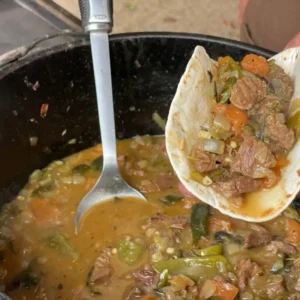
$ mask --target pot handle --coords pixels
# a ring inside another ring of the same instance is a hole
[[[79,0],[79,6],[80,8],[82,25],[85,31],[88,32],[95,30],[110,33],[112,29],[113,23],[113,0]]]

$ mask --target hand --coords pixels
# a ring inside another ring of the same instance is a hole
[[[300,46],[300,31],[299,33],[295,35],[293,39],[289,41],[289,42],[285,47],[284,49],[286,49]]]

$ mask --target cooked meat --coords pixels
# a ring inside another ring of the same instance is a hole
[[[139,288],[138,287],[134,287],[128,294],[126,298],[126,300],[133,300],[139,298],[143,295],[144,295],[144,292]]]
[[[183,229],[187,226],[188,222],[187,221],[187,217],[183,215],[168,216],[162,213],[157,213],[156,216],[150,218],[148,222],[148,223],[153,224],[158,224],[173,228],[179,229]]]
[[[231,165],[231,172],[237,172],[249,177],[254,178],[259,178],[268,177],[271,171],[267,169],[273,168],[276,164],[276,161],[270,150],[268,148],[266,144],[256,138],[252,136],[245,136],[243,141]]]
[[[266,292],[267,296],[271,299],[273,299],[278,296],[284,293],[284,291],[283,280],[282,282],[268,283],[267,282],[266,288]],[[280,276],[282,275],[278,275],[276,276]]]
[[[233,86],[231,92],[231,96],[230,100],[232,104],[239,108],[244,110],[248,110],[252,108],[254,104],[261,102],[265,96],[267,92],[267,87],[266,83],[262,80],[258,78],[244,77],[238,80]]]
[[[288,300],[300,300],[300,293],[295,293],[291,295],[285,298]]]
[[[200,148],[196,148],[193,154],[196,160],[193,161],[193,164],[196,171],[202,173],[211,171],[216,169],[217,168],[216,159],[216,155],[209,153],[208,153],[204,151]]]
[[[272,254],[277,254],[275,253],[281,252],[287,255],[292,255],[296,253],[297,252],[296,248],[292,245],[284,241],[272,241],[266,248],[267,250],[272,252]]]
[[[237,272],[238,281],[238,285],[241,292],[245,291],[249,279],[261,271],[261,269],[259,265],[255,262],[254,262],[249,259],[243,259],[239,262]]]
[[[288,129],[286,125],[281,122],[277,119],[275,114],[270,114],[265,117],[265,137],[269,137],[271,142],[275,144],[275,145],[283,150],[287,150],[291,148],[294,142],[295,138],[294,133],[292,129]]]
[[[96,260],[91,273],[89,280],[90,283],[95,283],[99,284],[104,283],[108,281],[112,275],[114,271],[113,267],[111,266],[110,257],[108,253],[108,251],[103,251],[102,255],[99,256]]]
[[[178,183],[178,179],[177,178],[174,174],[173,172],[161,172],[157,177],[155,181],[155,182],[161,191],[177,187]]]
[[[270,234],[260,232],[262,233],[252,233],[245,237],[243,243],[244,248],[249,249],[249,248],[253,248],[261,246],[264,246],[270,243],[272,238],[271,238]]]
[[[261,102],[254,105],[251,109],[247,111],[248,116],[250,117],[254,116],[257,121],[262,122],[264,117],[267,113],[278,113],[283,111],[283,107],[280,103],[280,99],[277,97],[273,95],[267,95]]]
[[[278,96],[282,99],[281,103],[285,112],[286,113],[287,113],[289,105],[289,101],[292,96],[294,92],[293,83],[290,77],[278,66],[273,65],[271,68],[269,73],[267,74],[266,79],[273,85],[275,92],[276,96]]]
[[[156,286],[159,276],[150,266],[145,266],[145,267],[134,272],[133,273],[132,275],[135,281],[136,286],[143,289],[143,288],[152,287]]]
[[[224,181],[214,182],[212,186],[218,193],[223,195],[224,197],[229,198],[245,193],[256,191],[259,188],[260,182],[259,180],[256,180],[249,177],[241,176],[239,176],[234,178],[227,181]]]

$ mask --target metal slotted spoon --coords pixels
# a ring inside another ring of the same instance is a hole
[[[96,204],[118,197],[132,197],[139,198],[144,201],[147,201],[142,194],[128,185],[120,174],[117,161],[115,128],[113,102],[111,72],[108,34],[111,30],[112,26],[112,2],[109,0],[79,0],[83,26],[86,32],[90,32],[90,38],[97,98],[98,112],[101,132],[101,136],[103,151],[103,167],[102,174],[93,188],[81,201],[77,209],[75,221],[75,231],[78,232],[80,221],[85,212]]]

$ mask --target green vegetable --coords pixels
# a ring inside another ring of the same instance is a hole
[[[168,285],[168,279],[169,277],[168,270],[166,269],[162,271],[159,276],[159,280],[157,285],[158,289],[160,289]]]
[[[202,184],[202,183],[204,176],[196,171],[191,171],[190,174],[190,179],[195,181],[201,184]]]
[[[205,204],[200,203],[196,203],[192,208],[191,212],[190,225],[192,233],[193,238],[193,242],[196,244],[200,239],[202,236],[206,236],[208,233],[208,222],[209,206]]]
[[[283,213],[284,216],[294,219],[299,222],[300,222],[300,217],[298,213],[292,206],[288,206]]]
[[[9,291],[22,288],[30,290],[35,289],[38,285],[40,281],[40,277],[34,270],[36,264],[36,260],[32,260],[26,268],[16,275],[16,277],[8,284],[7,289]]]
[[[276,273],[283,269],[284,267],[284,261],[281,259],[277,259],[279,260],[276,260],[271,268],[271,272]]]
[[[85,164],[80,164],[78,165],[72,169],[72,171],[73,173],[78,175],[82,175],[90,169],[91,167]]]
[[[226,103],[227,103],[231,95],[231,90],[232,86],[236,83],[237,79],[236,77],[229,77],[226,82],[223,89],[221,94],[220,96],[219,103],[225,104]]]
[[[79,254],[74,247],[63,234],[58,231],[52,235],[48,236],[44,241],[47,246],[52,249],[53,249],[59,253],[65,255],[72,257],[73,260],[77,260],[79,258]]]
[[[175,203],[180,201],[183,197],[182,196],[168,195],[166,196],[159,199],[159,200],[166,205],[170,206],[171,205]]]
[[[102,171],[103,165],[103,156],[101,156],[97,158],[91,163],[91,168],[96,171]]]
[[[231,266],[227,259],[221,255],[215,255],[213,256],[203,257],[181,258],[177,259],[163,260],[155,263],[153,267],[157,273],[161,273],[166,269],[170,275],[174,275],[179,274],[187,276],[195,280],[202,278],[210,278],[220,273],[230,270]]]
[[[229,65],[230,69],[234,71],[235,70],[237,70],[239,75],[239,79],[241,77],[242,73],[241,69],[240,64],[231,58],[229,60]]]
[[[123,262],[129,265],[133,265],[141,258],[145,251],[145,247],[142,245],[134,241],[126,240],[120,240],[117,247],[118,253],[118,258]]]
[[[194,250],[192,251],[198,256],[206,256],[217,255],[221,255],[223,251],[223,245],[221,244],[216,244],[218,245],[213,245],[206,248]]]

